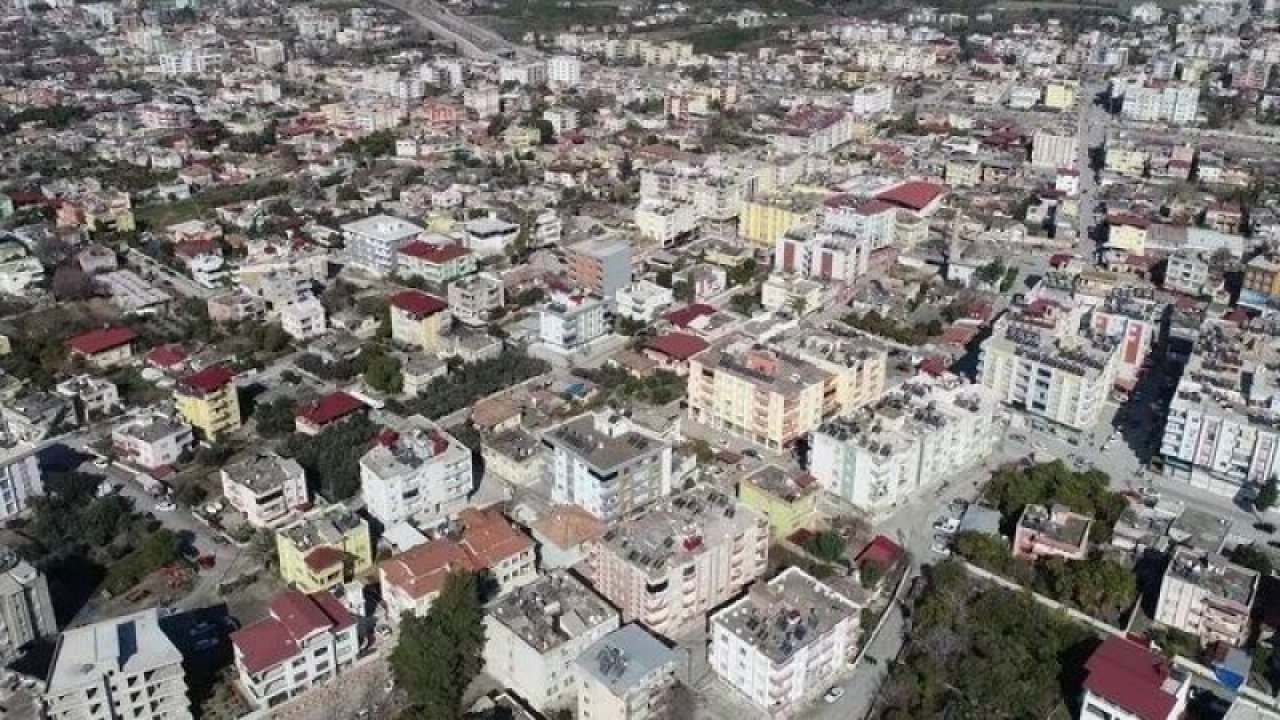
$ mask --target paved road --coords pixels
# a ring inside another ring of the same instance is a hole
[[[455,15],[434,0],[377,0],[382,3],[406,13],[439,39],[454,44],[460,53],[471,58],[493,61],[505,56],[516,55],[529,60],[538,54],[530,49],[514,45],[498,34],[465,18]]]

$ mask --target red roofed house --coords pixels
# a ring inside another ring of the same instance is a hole
[[[688,359],[708,348],[710,344],[699,337],[679,332],[671,332],[656,337],[649,341],[643,351],[644,355],[658,363],[660,368],[674,372],[681,376],[688,375]]]
[[[713,315],[717,312],[714,307],[706,304],[696,303],[666,314],[663,318],[674,326],[684,329],[697,325],[699,320]]]
[[[904,549],[884,535],[878,535],[857,555],[856,564],[860,569],[869,564],[877,567],[882,576],[888,573],[904,556]]]
[[[926,216],[936,210],[941,200],[946,195],[946,187],[939,184],[921,181],[908,181],[880,193],[877,198],[882,201]]]
[[[503,592],[537,579],[534,545],[531,539],[518,530],[496,509],[465,508],[458,516],[462,529],[455,537],[433,540],[392,557],[380,566],[382,594],[391,618],[398,620],[405,613],[424,615],[442,588],[449,573],[458,570],[473,572],[489,571]]]
[[[298,405],[294,421],[298,433],[315,436],[330,425],[366,411],[367,407],[361,400],[343,391],[335,391],[315,401]]]
[[[120,326],[90,331],[74,337],[67,342],[70,353],[75,357],[83,358],[89,366],[100,369],[114,368],[128,363],[133,357],[134,343],[137,338],[136,333],[127,327]]]
[[[392,329],[392,339],[397,342],[416,347],[428,352],[436,351],[440,343],[440,336],[448,321],[448,305],[445,300],[423,292],[412,290],[406,290],[390,297],[390,309]]]
[[[148,365],[159,370],[172,372],[184,368],[187,360],[187,353],[178,345],[163,345],[154,348],[146,354],[145,360]]]
[[[1187,674],[1176,672],[1169,661],[1142,643],[1126,637],[1108,636],[1085,664],[1089,675],[1085,681],[1080,720],[1176,720],[1182,717],[1186,707],[1190,683]]]
[[[404,246],[398,251],[397,272],[404,277],[420,277],[428,282],[440,287],[451,281],[476,271],[477,263],[475,255],[468,249],[459,245],[449,244],[431,244],[416,240]]]
[[[340,601],[327,591],[308,595],[296,590],[286,590],[274,598],[269,607],[269,616],[234,633],[231,637],[239,683],[244,694],[257,709],[274,707],[305,691],[328,682],[355,663],[359,647],[358,629],[354,619]]]
[[[239,428],[242,423],[237,390],[232,372],[223,365],[214,365],[179,379],[174,392],[176,408],[187,422],[202,433],[206,439],[214,440]]]

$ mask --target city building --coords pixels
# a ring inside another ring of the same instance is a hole
[[[569,247],[567,264],[569,278],[580,289],[611,301],[617,292],[632,282],[632,248],[630,243],[621,240],[591,239]]]
[[[1031,164],[1036,167],[1054,170],[1066,167],[1076,167],[1079,156],[1077,132],[1073,127],[1068,133],[1057,133],[1044,130],[1037,130],[1032,136],[1032,155]]]
[[[1245,263],[1243,285],[1240,292],[1239,303],[1263,310],[1270,309],[1280,303],[1280,264],[1275,257],[1260,253]]]
[[[463,226],[465,233],[467,247],[473,252],[482,257],[491,257],[504,254],[509,246],[517,239],[520,231],[520,226],[493,216],[487,216],[468,221]]]
[[[439,350],[441,333],[449,325],[448,303],[440,298],[415,290],[406,290],[395,294],[390,299],[391,335],[395,342],[414,347],[429,353]]]
[[[1070,435],[1086,431],[1095,425],[1111,393],[1119,364],[1119,345],[1111,337],[1091,335],[1081,330],[1071,314],[1063,314],[1060,319],[1054,316],[1055,307],[1047,301],[1038,301],[1033,314],[1024,314],[1015,319],[1006,316],[996,323],[993,333],[981,346],[979,377],[981,383],[991,389],[1000,401],[1029,415],[1033,425],[1041,425]]]
[[[819,485],[812,475],[791,473],[776,465],[768,464],[738,481],[738,498],[743,504],[765,516],[774,538],[785,538],[800,529],[808,527],[817,519],[817,506]]]
[[[1149,81],[1145,83],[1133,83],[1122,87],[1121,116],[1128,120],[1143,122],[1164,122],[1174,125],[1186,125],[1194,123],[1198,114],[1200,89],[1199,84],[1174,84]],[[1113,93],[1117,90],[1114,82]]]
[[[190,707],[182,654],[161,626],[159,608],[152,609],[66,630],[58,639],[44,694],[45,716],[53,720],[188,720],[193,717]]]
[[[669,494],[672,488],[672,447],[664,441],[640,429],[626,418],[603,413],[593,414],[588,413],[549,429],[543,433],[543,442],[549,446],[548,473],[552,481],[551,495],[554,502],[577,504],[607,523],[633,512]]]
[[[547,81],[552,87],[569,88],[575,88],[581,84],[582,64],[578,58],[570,55],[557,55],[550,58],[546,63],[547,75]]]
[[[390,275],[396,271],[398,251],[423,234],[423,228],[400,218],[386,215],[378,215],[342,225],[342,230],[348,263],[376,276]]]
[[[1116,386],[1129,392],[1136,385],[1153,348],[1164,337],[1168,304],[1152,290],[1145,288],[1117,288],[1107,295],[1101,304],[1094,306],[1089,312],[1085,322],[1093,334],[1112,338],[1118,346],[1118,360],[1115,379]]]
[[[1173,664],[1146,644],[1132,638],[1112,635],[1106,637],[1084,665],[1087,672],[1079,720],[1178,720],[1184,717],[1191,685],[1190,675],[1175,668]]]
[[[853,232],[826,226],[816,228],[808,225],[801,225],[790,229],[779,236],[775,244],[774,259],[775,267],[780,273],[823,282],[853,282],[867,273],[871,253],[875,248],[874,237],[862,232]]]
[[[234,650],[234,661],[242,693],[257,710],[272,708],[306,691],[331,681],[354,664],[359,650],[358,628],[352,615],[340,601],[327,591],[305,594],[297,590],[286,590],[275,597],[269,605],[268,616],[233,633],[231,639]]]
[[[397,273],[402,277],[409,278],[420,277],[432,286],[439,287],[475,272],[477,268],[477,261],[474,253],[462,246],[445,242],[435,244],[419,241],[414,241],[400,248],[397,260]]]
[[[657,720],[672,711],[674,701],[670,694],[679,657],[675,651],[669,648],[639,625],[632,623],[615,630],[588,647],[577,660],[580,679],[576,715],[583,720]]]
[[[813,222],[818,217],[821,206],[821,195],[809,193],[792,193],[788,194],[776,194],[742,202],[738,219],[739,234],[751,242],[766,247],[774,247],[784,235],[795,229]]]
[[[609,329],[607,319],[607,304],[599,298],[581,294],[555,293],[539,312],[539,339],[553,349],[563,352],[568,352],[584,346],[605,335]]]
[[[137,336],[135,332],[127,327],[120,326],[89,331],[73,337],[66,342],[71,356],[82,358],[88,366],[97,369],[111,369],[129,363],[133,358],[133,349]]]
[[[654,322],[662,313],[674,304],[675,300],[673,290],[661,286],[649,280],[641,279],[634,282],[618,290],[614,297],[615,311],[619,316],[627,318],[633,321],[646,324]]]
[[[484,462],[485,472],[490,473],[513,485],[524,487],[532,485],[544,477],[546,473],[546,454],[539,439],[522,429],[517,428],[494,434],[485,435],[481,444],[481,451]]]
[[[185,453],[194,448],[195,440],[191,426],[166,414],[158,412],[143,412],[134,415],[112,429],[111,433],[112,449],[118,460],[148,471],[176,465]]]
[[[543,714],[576,706],[579,692],[577,659],[588,647],[619,627],[618,614],[612,607],[573,575],[558,571],[513,591],[489,607],[485,619],[485,671]]]
[[[276,532],[276,541],[281,577],[290,585],[305,593],[313,593],[331,589],[352,579],[372,568],[373,550],[368,523],[353,512],[339,504],[315,508]]]
[[[1154,620],[1158,623],[1197,636],[1205,645],[1218,641],[1239,647],[1248,639],[1252,606],[1259,581],[1259,572],[1236,565],[1219,554],[1189,547],[1177,547],[1167,567],[1161,584]]]
[[[42,573],[9,549],[2,549],[0,553],[0,659],[10,662],[18,658],[29,645],[37,640],[57,634],[58,629],[46,578]]]
[[[768,582],[756,584],[743,598],[712,615],[708,660],[712,670],[731,687],[767,713],[780,713],[805,702],[808,697],[823,691],[854,655],[861,608],[797,567],[790,567]]]
[[[74,376],[58,383],[54,388],[55,392],[72,400],[76,406],[77,416],[86,422],[112,414],[122,407],[118,389],[115,384],[107,379],[83,374]]]
[[[232,371],[221,365],[214,365],[178,380],[174,392],[175,407],[186,422],[201,433],[205,439],[213,441],[239,428],[242,422],[237,389]]]
[[[37,452],[37,446],[20,441],[10,433],[7,422],[0,434],[0,521],[6,521],[26,511],[32,498],[44,494],[43,479]]]
[[[867,512],[882,513],[913,497],[932,484],[938,483],[980,463],[994,451],[1001,437],[996,418],[999,408],[995,395],[987,388],[948,374],[936,379],[922,374],[889,391],[877,404],[861,408],[849,416],[827,421],[810,438],[810,472],[822,487]]]
[[[459,515],[457,523],[450,526],[438,537],[392,557],[381,564],[379,570],[382,591],[389,617],[397,621],[405,612],[420,616],[425,614],[444,586],[449,573],[461,570],[475,573],[486,572],[496,584],[500,595],[537,579],[535,546],[529,538],[517,529],[496,509],[465,508]]]
[[[689,359],[688,404],[691,418],[715,429],[775,450],[787,447],[800,437],[817,429],[825,419],[851,411],[878,376],[883,387],[883,375],[868,371],[873,366],[883,368],[883,354],[829,347],[827,355],[840,355],[846,362],[837,369],[836,363],[787,353],[742,335],[731,335]]]
[[[447,293],[449,311],[453,319],[463,324],[475,327],[485,326],[493,313],[505,306],[505,284],[496,274],[483,272],[454,280],[449,283]]]
[[[346,392],[340,390],[334,391],[312,401],[298,405],[295,411],[295,430],[299,433],[312,436],[318,435],[327,428],[350,418],[367,416],[368,407],[362,400]]]
[[[419,416],[413,416],[403,428],[383,430],[371,448],[359,459],[361,490],[367,511],[386,529],[410,519],[418,526],[433,527],[444,522],[464,506],[474,483],[471,451],[435,424]]]
[[[583,572],[596,590],[621,610],[624,621],[638,620],[654,631],[670,637],[704,620],[705,614],[730,599],[765,572],[770,534],[767,520],[719,489],[703,485],[667,498],[642,513],[614,522],[601,538],[589,544]]]
[[[327,329],[327,317],[324,307],[319,299],[312,297],[302,301],[285,306],[280,312],[280,320],[283,331],[295,340],[304,341],[324,334]]]
[[[1089,534],[1093,521],[1091,517],[1074,512],[1062,505],[1043,506],[1029,503],[1023,510],[1016,526],[1012,549],[1012,557],[1033,560],[1049,557],[1080,561],[1086,557],[1089,547]]]
[[[220,472],[223,494],[227,502],[234,508],[245,515],[246,522],[254,527],[263,528],[275,527],[292,519],[309,501],[306,479],[303,468],[293,459],[283,457],[271,451],[262,450],[253,452],[223,467]]]

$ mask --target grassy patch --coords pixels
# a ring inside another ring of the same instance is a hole
[[[694,32],[681,38],[692,44],[695,53],[715,54],[736,51],[746,46],[764,42],[773,35],[770,28],[740,28],[735,25],[718,25],[707,29]]]

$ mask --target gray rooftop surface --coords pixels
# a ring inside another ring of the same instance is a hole
[[[580,668],[593,679],[607,687],[617,696],[625,695],[627,691],[647,681],[652,673],[677,662],[677,654],[637,624],[632,623],[622,627],[605,636],[584,651],[577,661]]]

